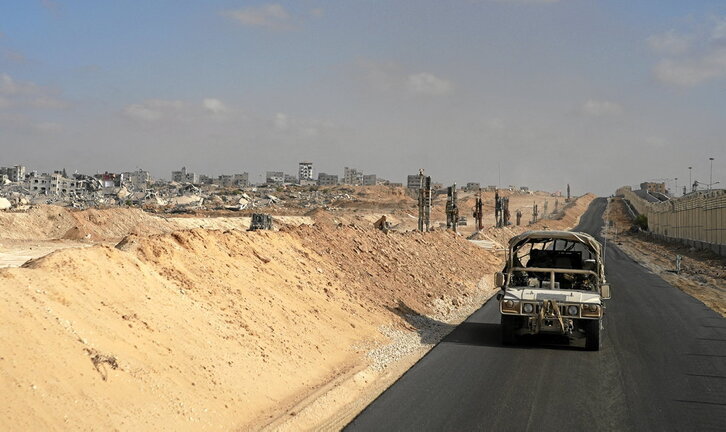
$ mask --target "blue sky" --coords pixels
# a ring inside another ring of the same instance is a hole
[[[210,175],[249,171],[254,179],[268,169],[295,173],[297,161],[312,160],[318,172],[340,173],[345,165],[400,182],[423,166],[437,181],[497,183],[497,165],[502,164],[502,183],[561,190],[568,181],[577,192],[611,193],[617,186],[658,178],[687,179],[689,165],[699,180],[708,181],[708,157],[715,157],[714,178],[726,179],[726,3],[718,1],[463,0],[369,1],[127,1],[0,1],[0,145],[2,165],[20,163],[39,170],[121,171],[142,167],[162,178],[181,166]]]

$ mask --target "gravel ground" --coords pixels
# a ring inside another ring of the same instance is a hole
[[[475,296],[467,296],[460,298],[449,298],[445,296],[433,300],[433,309],[437,312],[431,317],[419,314],[405,312],[401,314],[411,330],[398,328],[391,326],[381,326],[379,330],[385,336],[390,339],[391,343],[373,348],[366,353],[372,369],[376,371],[383,371],[392,364],[415,352],[430,350],[471,314],[482,306],[496,291],[493,285],[492,277],[485,277],[479,281]]]

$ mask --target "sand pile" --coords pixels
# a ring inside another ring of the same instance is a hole
[[[248,229],[251,218],[238,216],[232,217],[162,217],[147,213],[137,208],[90,209],[79,211],[55,206],[37,206],[25,213],[0,213],[0,240],[54,240],[58,239],[94,242],[117,242],[129,234],[152,235],[197,228],[221,230],[240,229]],[[277,225],[288,225],[313,224],[313,219],[303,216],[277,216],[273,219]]]
[[[0,238],[18,240],[61,239],[87,239],[97,241],[109,239],[117,239],[136,231],[142,231],[150,234],[168,232],[176,229],[176,225],[162,218],[148,214],[141,210],[133,208],[91,209],[80,211],[76,211],[56,206],[35,206],[25,213],[0,213]]]
[[[0,430],[86,429],[165,430],[235,429],[258,426],[334,377],[366,362],[364,353],[351,347],[382,339],[377,328],[383,324],[407,325],[397,314],[402,306],[423,314],[474,291],[477,280],[500,267],[497,259],[459,237],[445,232],[398,234],[354,227],[303,226],[278,232],[212,231],[200,229],[144,237],[131,234],[115,248],[105,246],[59,251],[15,269],[0,269],[0,387]],[[104,220],[105,211],[83,217],[92,225],[79,233],[94,233],[93,227],[105,226],[109,233],[130,229],[130,224]],[[68,224],[66,232],[78,224],[80,219],[60,213],[59,219]]]

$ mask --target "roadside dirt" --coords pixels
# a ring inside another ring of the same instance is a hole
[[[678,288],[701,301],[710,308],[726,317],[726,258],[718,256],[708,251],[698,251],[693,248],[672,243],[668,243],[649,238],[646,234],[629,232],[633,222],[621,197],[610,198],[606,212],[607,221],[612,221],[612,225],[605,228],[604,235],[634,259]],[[677,254],[682,257],[680,274],[675,274]]]

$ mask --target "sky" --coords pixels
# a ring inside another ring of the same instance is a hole
[[[550,191],[564,191],[569,182],[574,193],[612,194],[618,187],[655,179],[679,190],[691,179],[709,183],[713,161],[713,181],[726,185],[726,3],[722,0],[411,0],[181,1],[0,0],[0,166],[24,165],[37,171],[119,172],[145,168],[156,178],[167,178],[181,167],[210,176],[247,172],[255,183],[269,170],[296,174],[298,161],[313,161],[316,172],[342,175],[344,165],[399,183],[422,168],[436,181],[446,184],[523,185]]]

